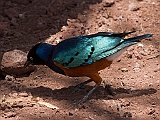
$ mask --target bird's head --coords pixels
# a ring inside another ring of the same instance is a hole
[[[24,67],[26,67],[31,64],[34,65],[44,65],[48,60],[51,53],[52,47],[54,47],[50,44],[44,43],[40,43],[36,44],[36,45],[32,47],[28,53],[27,57],[27,61],[25,62]]]

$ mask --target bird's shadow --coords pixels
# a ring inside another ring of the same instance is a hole
[[[91,90],[93,86],[91,86],[85,85],[83,90],[73,93],[72,94],[73,90],[74,92],[75,86],[70,86],[67,88],[56,89],[52,89],[47,87],[39,86],[41,87],[31,88],[30,88],[26,90],[32,94],[32,95],[37,97],[48,98],[48,97],[53,99],[60,100],[76,101],[80,99],[90,91],[88,90]],[[112,97],[108,97],[109,94],[108,94],[107,90],[106,90],[101,86],[93,92],[89,97],[88,99],[114,99],[125,98],[139,96],[153,94],[157,92],[157,90],[153,88],[141,89],[134,90],[122,88],[113,89],[116,93],[117,94]]]

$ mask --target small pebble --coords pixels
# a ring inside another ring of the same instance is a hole
[[[140,51],[139,53],[144,56],[147,56],[147,52],[144,51]]]
[[[69,116],[73,116],[73,113],[69,112]]]
[[[123,117],[130,118],[132,117],[132,114],[129,112],[124,112]]]
[[[153,86],[153,83],[149,83],[148,85],[149,87]]]
[[[17,97],[18,95],[18,93],[14,93],[9,96],[13,97]]]
[[[155,111],[154,109],[152,110],[147,114],[150,115],[151,115],[156,112]]]
[[[126,68],[121,68],[121,71],[124,72],[128,72],[128,69]]]
[[[107,99],[113,99],[113,96],[111,95],[106,96],[109,98]]]
[[[115,4],[115,0],[103,0],[103,6],[106,7],[110,7]]]
[[[14,77],[10,75],[6,75],[5,80],[12,81],[16,79]]]
[[[14,81],[16,79],[14,77],[10,75],[6,75],[5,80],[10,81]]]
[[[24,93],[26,92],[22,93],[19,93],[19,96],[24,97],[28,97],[28,93]]]
[[[130,3],[128,7],[129,10],[131,11],[135,11],[139,10],[139,9],[138,5],[134,3]]]
[[[5,118],[9,118],[14,117],[18,114],[14,112],[8,112],[6,113],[5,114]]]
[[[24,18],[24,14],[19,14],[19,16],[18,14],[19,18]]]
[[[139,72],[141,71],[141,68],[139,63],[136,63],[136,64],[133,69],[134,71]]]
[[[140,43],[139,42],[138,47],[142,47],[140,48],[144,47],[144,45]]]
[[[141,54],[136,51],[135,50],[134,54],[137,59],[141,60],[143,58]]]
[[[139,68],[134,67],[133,70],[136,72],[140,72],[142,70]]]

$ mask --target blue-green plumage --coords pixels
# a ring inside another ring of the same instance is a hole
[[[68,39],[59,43],[55,48],[55,50],[52,57],[53,61],[63,65],[64,67],[68,68],[72,68],[80,66],[85,65],[91,64],[96,61],[109,56],[115,53],[124,48],[134,44],[138,42],[142,39],[147,38],[151,36],[151,34],[148,34],[131,38],[125,40],[122,37],[114,36],[114,34],[107,34],[103,33],[103,35],[101,34],[96,34],[88,36],[80,36]]]

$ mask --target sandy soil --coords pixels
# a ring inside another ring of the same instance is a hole
[[[92,94],[87,102],[82,105],[74,105],[73,103],[83,97],[92,87],[95,83],[88,84],[80,92],[71,94],[75,85],[89,78],[72,78],[60,75],[55,73],[45,66],[37,66],[37,70],[26,76],[16,77],[16,79],[10,81],[5,79],[4,76],[0,76],[0,120],[64,120],[77,119],[94,120],[156,120],[160,120],[160,56],[160,36],[159,32],[160,24],[160,0],[154,0],[106,0],[46,0],[0,0],[0,58],[7,51],[17,49],[27,52],[35,44],[41,41],[56,44],[60,41],[73,36],[81,35],[85,35],[102,31],[112,31],[116,32],[129,31],[133,29],[137,29],[137,32],[130,36],[135,36],[141,34],[152,33],[153,37],[142,41],[142,42],[129,48],[124,54],[114,61],[110,67],[100,72],[102,78],[108,82],[117,93],[114,97],[108,95],[107,91],[103,88],[103,84]]]

